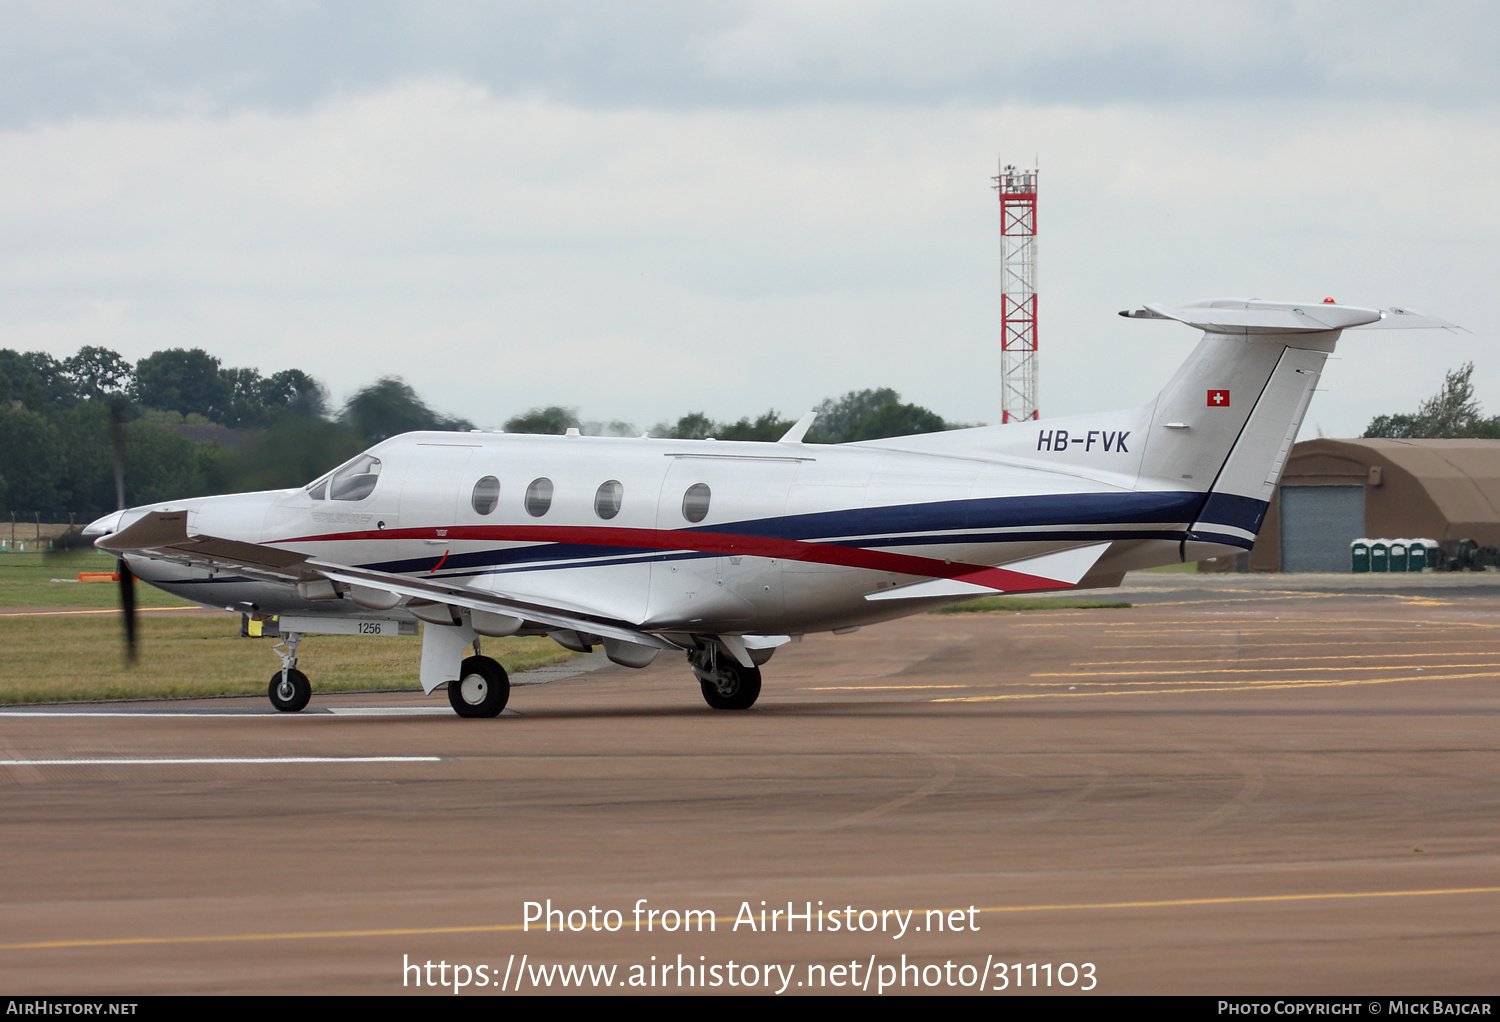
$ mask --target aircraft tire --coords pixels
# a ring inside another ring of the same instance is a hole
[[[725,694],[712,682],[700,680],[703,696],[710,707],[720,710],[746,710],[753,706],[758,698],[761,688],[761,672],[757,667],[745,668],[736,663],[725,663],[721,660],[719,669],[734,675],[738,683],[731,692]]]
[[[311,695],[311,685],[306,675],[298,670],[292,669],[286,672],[285,684],[281,671],[277,671],[270,681],[268,688],[268,696],[274,708],[282,712],[298,712],[308,705]]]
[[[462,661],[459,679],[448,684],[449,702],[458,716],[472,718],[496,717],[501,713],[508,701],[509,685],[507,674],[496,660],[484,656],[472,656]]]

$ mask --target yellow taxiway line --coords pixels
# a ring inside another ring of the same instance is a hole
[[[1403,677],[1331,680],[1305,679],[1269,679],[1263,682],[1240,685],[1228,684],[1193,687],[1092,691],[1065,691],[937,698],[931,702],[976,702],[1032,699],[1145,695],[1152,694],[1191,694],[1312,688],[1386,684],[1413,681],[1443,681],[1495,677],[1491,672],[1448,675],[1437,673]]]
[[[81,948],[331,939],[349,939],[400,936],[421,936],[478,933],[522,932],[524,924],[493,924],[468,926],[281,932],[184,936],[111,938],[43,941],[0,944],[0,951],[40,950]],[[1408,898],[1500,893],[1500,886],[1392,891],[1337,892],[1133,901],[1000,906],[974,909],[978,913],[991,914],[1192,907],[1218,905],[1289,903],[1382,898]],[[714,917],[714,924],[735,922],[736,916]]]

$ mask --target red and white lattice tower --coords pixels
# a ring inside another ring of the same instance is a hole
[[[995,180],[1000,204],[1002,313],[1002,422],[1038,419],[1036,268],[1037,264],[1037,169],[1019,170],[1014,165],[1003,165]]]

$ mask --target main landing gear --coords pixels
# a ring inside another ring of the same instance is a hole
[[[459,716],[472,718],[495,717],[502,712],[508,700],[510,687],[507,674],[498,662],[486,656],[476,655],[463,659],[459,679],[448,683],[447,688],[450,704]]]
[[[704,698],[710,707],[721,710],[745,710],[754,705],[761,691],[761,674],[758,667],[746,668],[733,659],[721,653],[716,645],[710,645],[705,649],[692,651],[688,655],[689,664],[699,680]]]
[[[282,658],[282,669],[272,676],[268,689],[268,695],[274,708],[283,712],[297,712],[305,708],[310,700],[311,690],[310,682],[304,673],[296,669],[297,661],[296,651],[302,637],[301,633],[287,633],[274,649]]]

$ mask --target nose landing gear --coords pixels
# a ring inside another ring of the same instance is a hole
[[[311,688],[309,680],[304,673],[296,669],[297,661],[296,651],[302,637],[301,633],[288,633],[283,636],[283,641],[273,648],[282,659],[282,669],[272,676],[268,689],[268,696],[274,708],[282,712],[297,712],[305,708],[310,700]]]

